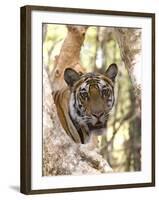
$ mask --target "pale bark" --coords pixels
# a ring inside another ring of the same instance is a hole
[[[120,48],[121,56],[125,66],[129,74],[134,89],[134,93],[137,98],[140,98],[141,90],[140,86],[140,82],[141,80],[137,78],[137,77],[142,74],[139,74],[141,70],[141,31],[140,29],[126,28],[114,28],[114,33]],[[138,74],[136,72],[137,70]]]

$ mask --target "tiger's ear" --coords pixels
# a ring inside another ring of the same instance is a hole
[[[78,74],[75,70],[71,68],[67,68],[66,70],[65,68],[64,74],[64,78],[69,87],[72,87],[76,81],[78,81],[80,78],[80,74]]]
[[[118,72],[118,68],[116,64],[114,63],[112,64],[108,67],[108,68],[105,73],[105,75],[113,81],[115,81],[115,78]]]

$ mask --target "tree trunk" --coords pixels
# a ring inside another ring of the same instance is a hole
[[[45,66],[43,72],[43,176],[64,175],[71,175],[94,174],[98,174],[113,171],[104,158],[95,150],[89,149],[89,145],[85,145],[79,144],[74,143],[65,132],[61,125],[57,115],[56,107],[53,100],[52,91],[53,94],[57,91],[61,90],[65,85],[63,78],[63,73],[65,68],[72,66],[73,68],[81,70],[82,68],[79,63],[80,49],[84,39],[83,32],[87,31],[85,27],[68,27],[68,34],[64,42],[59,56],[57,59],[57,64],[50,77],[47,73]],[[51,85],[53,86],[51,89]],[[51,78],[51,80],[48,79]]]
[[[122,59],[128,72],[134,89],[134,93],[137,98],[140,98],[141,91],[140,84],[140,76],[139,79],[137,77],[142,74],[140,74],[140,70],[137,69],[139,69],[141,66],[141,32],[139,29],[127,28],[115,28],[114,30],[115,36],[119,45]],[[138,70],[138,74],[137,72],[135,75],[135,70],[136,72]]]

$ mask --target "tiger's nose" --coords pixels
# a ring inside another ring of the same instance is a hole
[[[93,115],[93,116],[97,118],[99,118],[104,115],[104,112],[96,112],[91,114]]]

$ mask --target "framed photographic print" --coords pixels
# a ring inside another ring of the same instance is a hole
[[[23,6],[21,10],[21,192],[25,194],[31,194],[111,189],[121,188],[155,186],[155,14],[145,13],[81,9],[34,6]]]

